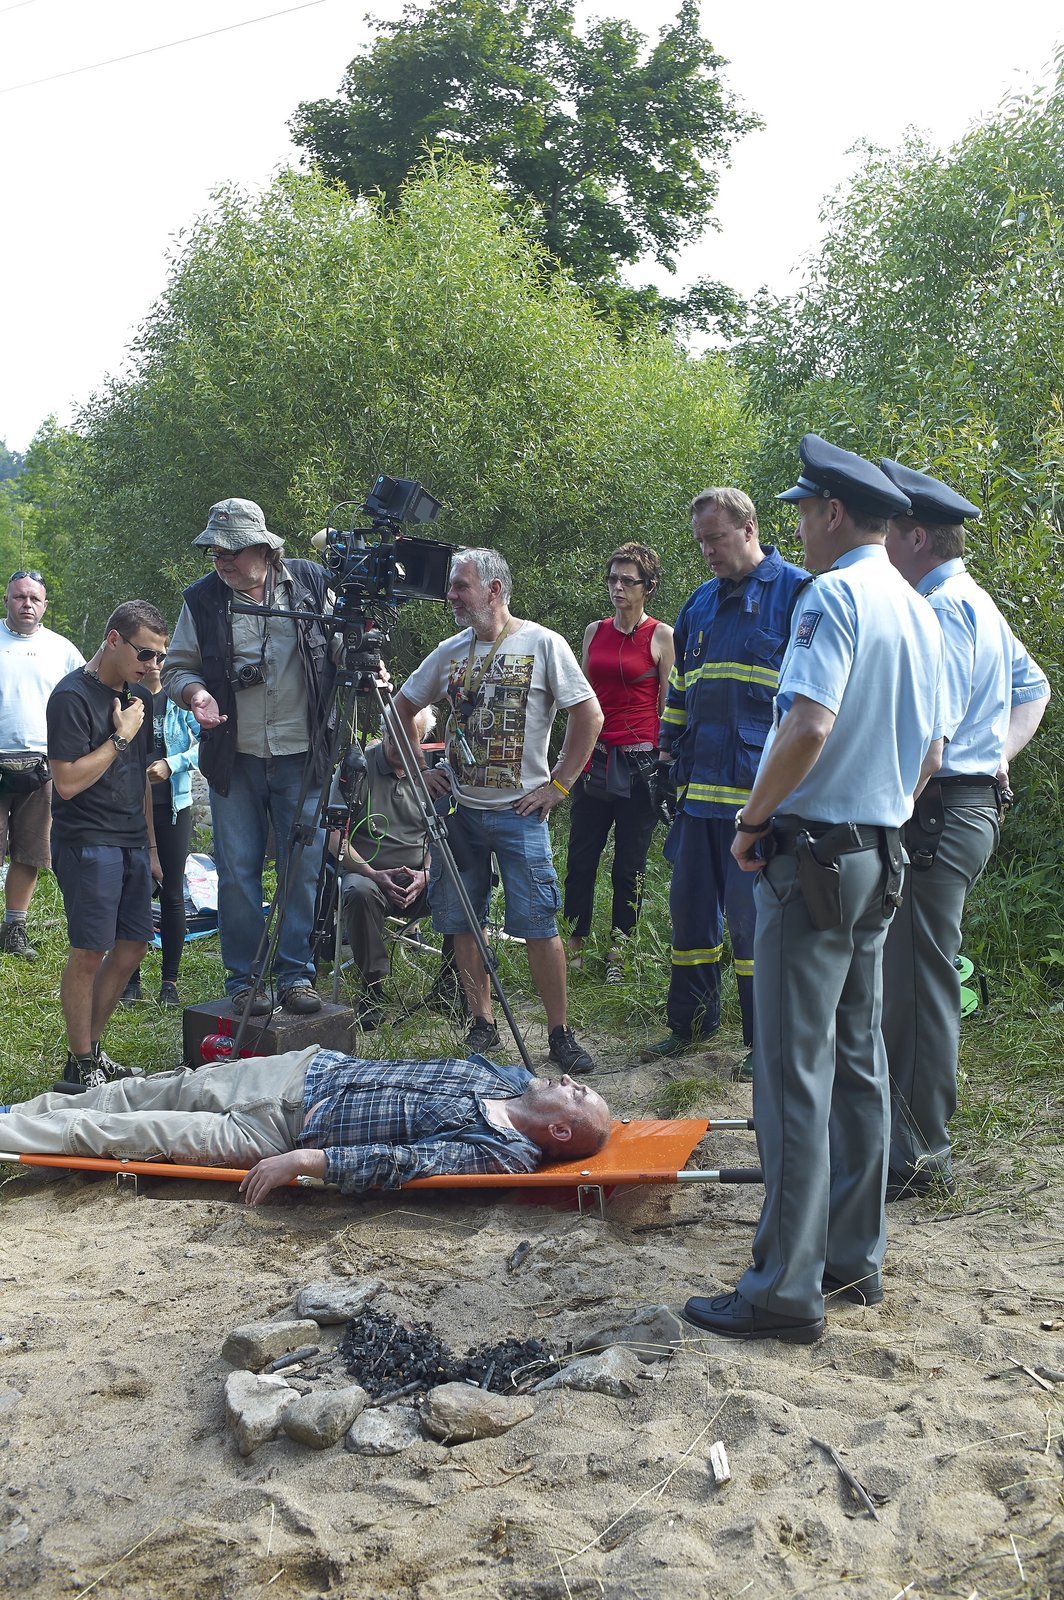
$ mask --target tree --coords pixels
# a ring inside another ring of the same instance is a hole
[[[826,238],[802,290],[785,300],[762,296],[734,359],[749,378],[748,398],[761,430],[761,447],[752,459],[754,490],[770,524],[773,493],[793,479],[798,438],[811,429],[869,457],[890,456],[949,480],[983,509],[968,538],[968,563],[1056,684],[1064,667],[1061,639],[1064,587],[1060,550],[1064,521],[1064,296],[1059,269],[1064,251],[1064,72],[1034,94],[1015,97],[945,153],[911,135],[898,151],[867,150],[855,181],[826,202]],[[1060,883],[1056,860],[1064,748],[1053,707],[1039,735],[1016,769],[1028,793],[1006,834],[1014,860],[1023,857],[1037,882]],[[1020,898],[993,934],[998,959],[1042,961],[1050,948],[1062,973],[1059,895],[1042,894],[1025,928]],[[794,521],[790,507],[775,516],[781,528]]]
[[[613,306],[618,307],[618,267],[649,255],[671,268],[679,246],[698,238],[711,222],[720,171],[735,140],[760,123],[741,109],[723,84],[724,61],[700,33],[696,0],[683,0],[675,22],[663,28],[654,47],[627,20],[594,20],[582,35],[575,29],[573,0],[443,0],[420,5],[411,1],[398,22],[377,21],[377,39],[347,67],[338,99],[301,104],[291,123],[294,138],[324,171],[357,195],[380,193],[390,207],[427,146],[455,151],[488,168],[516,211],[527,215],[540,241],[583,285],[612,287]],[[691,316],[735,311],[722,286],[705,283]]]
[[[84,410],[70,487],[79,539],[69,557],[97,624],[114,602],[116,571],[124,591],[155,600],[172,618],[180,587],[204,569],[191,544],[212,502],[227,495],[251,496],[299,554],[338,501],[359,501],[379,471],[421,479],[448,509],[430,531],[451,543],[496,544],[511,558],[523,607],[575,639],[604,603],[602,560],[617,543],[636,535],[659,544],[669,561],[665,607],[676,607],[691,585],[692,552],[685,504],[708,477],[726,481],[739,471],[743,448],[738,383],[719,355],[692,363],[668,339],[649,330],[621,345],[579,292],[508,219],[502,199],[479,171],[454,158],[425,166],[392,207],[350,197],[317,175],[286,175],[255,201],[228,190],[182,244],[165,294],[138,333],[129,378],[111,385]],[[449,616],[428,605],[401,613],[399,671],[450,628]]]

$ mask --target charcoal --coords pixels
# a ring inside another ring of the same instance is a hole
[[[464,1382],[499,1393],[511,1394],[526,1381],[543,1379],[559,1369],[555,1352],[541,1340],[509,1337],[496,1345],[472,1347],[459,1359],[427,1322],[406,1326],[388,1313],[369,1307],[347,1323],[338,1351],[347,1371],[374,1400],[397,1393],[425,1391],[448,1382]]]

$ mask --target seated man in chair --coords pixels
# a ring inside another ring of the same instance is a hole
[[[396,1188],[418,1177],[458,1173],[532,1172],[546,1160],[579,1159],[601,1149],[610,1134],[610,1108],[597,1092],[564,1076],[555,1084],[518,1066],[495,1065],[482,1056],[425,1061],[369,1061],[313,1046],[274,1057],[248,1058],[196,1071],[187,1069],[113,1082],[75,1097],[48,1093],[20,1105],[0,1108],[0,1147],[12,1151],[250,1168],[240,1187],[248,1204],[260,1204],[274,1189],[302,1176],[319,1179],[353,1195],[372,1188]]]
[[[382,1020],[383,986],[390,969],[390,953],[385,937],[385,920],[398,915],[408,922],[428,914],[428,841],[411,776],[406,772],[401,753],[387,728],[380,741],[367,746],[364,800],[347,839],[329,841],[342,873],[342,903],[345,934],[363,987],[357,1010],[359,1023],[365,1033],[377,1027]],[[461,1012],[465,1007],[454,961],[453,937],[443,939],[443,960],[429,1000]],[[435,724],[435,711],[429,706],[416,714],[415,723],[419,751]]]

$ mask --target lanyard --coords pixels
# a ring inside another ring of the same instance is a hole
[[[515,631],[512,617],[493,643],[489,651],[482,660],[474,682],[473,674],[477,637],[474,628],[465,667],[464,682],[464,698],[468,701],[476,697],[498,651],[505,640]]]

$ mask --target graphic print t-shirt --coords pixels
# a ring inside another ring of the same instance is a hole
[[[462,802],[478,808],[503,809],[549,780],[548,749],[550,731],[557,709],[567,710],[594,695],[568,643],[560,635],[527,620],[506,638],[481,678],[481,665],[493,648],[490,642],[476,641],[472,673],[473,695],[466,695],[465,683],[472,629],[467,629],[440,644],[407,680],[403,694],[419,707],[447,701],[446,752],[455,791]],[[461,731],[466,747],[464,753],[456,732]]]

